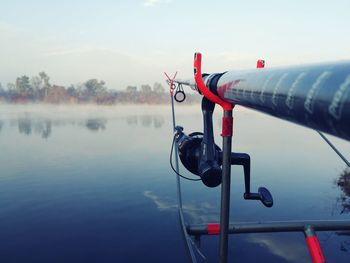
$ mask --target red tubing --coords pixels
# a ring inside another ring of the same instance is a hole
[[[306,240],[313,263],[325,263],[326,261],[325,259],[321,248],[317,237],[315,236],[310,236],[306,237]]]

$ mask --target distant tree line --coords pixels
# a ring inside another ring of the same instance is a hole
[[[15,83],[8,83],[5,88],[0,84],[0,101],[11,103],[37,103],[41,102],[57,104],[62,103],[84,103],[107,104],[133,103],[156,104],[169,103],[169,94],[161,84],[157,82],[152,87],[147,84],[143,85],[139,88],[136,86],[127,86],[125,90],[121,91],[111,90],[106,87],[106,83],[102,80],[94,79],[90,79],[81,84],[71,85],[67,87],[50,83],[50,77],[44,72],[40,72],[37,76],[29,77],[25,75],[16,78]],[[199,96],[187,95],[186,103],[191,103],[197,100]]]

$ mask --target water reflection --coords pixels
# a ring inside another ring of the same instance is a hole
[[[160,128],[164,125],[165,121],[164,117],[160,115],[143,115],[141,116],[127,116],[126,119],[128,126],[136,126],[140,124],[143,127],[149,127]]]
[[[24,118],[19,118],[18,121],[18,128],[19,132],[26,135],[30,135],[32,132],[32,119],[26,117]]]
[[[19,118],[18,121],[18,129],[21,134],[30,135],[31,135],[33,131],[33,129],[35,134],[40,134],[42,138],[46,139],[47,138],[51,135],[52,129],[52,121],[47,119],[43,120],[35,121],[30,118],[26,117],[24,118]]]
[[[347,239],[347,240],[342,241],[340,245],[340,251],[345,252],[349,252],[350,250],[350,241],[348,240],[349,236],[350,238],[350,232],[348,231],[343,231],[345,232],[341,232],[335,233],[339,236],[345,236]]]
[[[84,120],[66,119],[61,119],[39,118],[36,116],[27,113],[20,117],[16,120],[10,120],[10,126],[18,126],[18,130],[20,134],[28,135],[39,134],[42,138],[46,139],[50,137],[52,133],[54,127],[71,125],[85,126],[88,130],[96,132],[97,131],[104,131],[107,127],[107,119],[101,117],[89,118]],[[142,115],[140,116],[134,115],[118,117],[116,120],[125,123],[129,126],[133,127],[140,126],[148,128],[154,128],[159,129],[164,125],[165,121],[164,117],[160,115]],[[0,121],[0,132],[4,124],[4,121]]]
[[[51,135],[52,129],[52,121],[50,120],[44,120],[43,122],[39,122],[35,124],[35,132],[42,135],[40,136],[45,139],[46,139]]]
[[[309,258],[304,257],[307,253],[307,248],[304,243],[300,242],[301,241],[294,238],[284,238],[284,236],[275,235],[271,234],[258,234],[256,235],[250,235],[249,241],[258,245],[266,248],[273,254],[284,259],[288,262],[306,263],[310,262]],[[293,250],[293,253],[289,252]]]
[[[153,119],[154,126],[155,128],[159,128],[163,126],[165,121],[163,117],[161,116],[154,116]]]
[[[335,182],[335,183],[341,191],[340,197],[337,198],[337,205],[338,203],[341,207],[341,214],[350,212],[350,169],[348,168],[346,168],[340,175],[338,179]]]
[[[89,130],[94,131],[104,130],[106,129],[106,125],[107,121],[106,119],[99,118],[96,118],[92,119],[88,119],[85,124],[85,125]]]
[[[144,127],[149,127],[152,123],[152,116],[148,116],[147,115],[139,117],[141,118],[141,125]]]
[[[126,117],[126,121],[128,125],[129,126],[137,126],[138,122],[138,120],[137,116],[128,116]]]
[[[219,218],[219,212],[217,208],[218,206],[208,202],[197,202],[194,201],[190,202],[183,203],[183,211],[188,221],[194,224],[203,224],[209,222],[218,222]],[[160,211],[176,211],[178,206],[175,199],[166,198],[162,196],[158,195],[151,191],[147,190],[148,191],[144,191],[144,196],[152,201]]]
[[[20,108],[15,107],[0,109],[0,118],[3,123],[0,138],[1,157],[0,192],[1,242],[7,244],[2,254],[3,261],[21,262],[39,253],[37,248],[45,246],[46,256],[37,260],[28,261],[51,262],[57,251],[67,251],[61,261],[89,261],[89,255],[81,244],[81,239],[95,248],[90,252],[96,255],[105,255],[113,252],[120,261],[137,261],[132,251],[125,253],[137,241],[143,255],[147,255],[154,247],[147,238],[151,235],[154,240],[165,240],[170,236],[174,237],[171,243],[161,246],[155,257],[148,261],[156,261],[157,257],[168,257],[169,253],[185,254],[178,223],[176,193],[173,178],[169,178],[169,117],[163,107],[145,108],[136,107],[130,108],[44,107],[33,106]],[[259,172],[259,176],[254,176],[253,189],[263,180],[276,197],[276,206],[269,210],[254,202],[246,202],[242,206],[243,179],[238,177],[242,170],[234,171],[233,184],[232,198],[234,209],[232,220],[248,221],[266,220],[334,219],[343,219],[350,214],[334,214],[332,205],[344,187],[341,182],[336,190],[333,183],[334,171],[342,171],[336,163],[327,160],[336,160],[332,151],[321,152],[319,145],[325,146],[317,138],[300,152],[300,141],[288,138],[303,138],[308,143],[314,134],[309,135],[273,119],[248,117],[244,115],[241,119],[235,143],[236,150],[249,152],[254,160],[252,168]],[[232,238],[245,241],[235,249],[238,262],[255,262],[252,255],[248,261],[243,256],[253,251],[257,258],[266,258],[265,262],[310,262],[302,235],[285,234],[257,235],[238,235]],[[183,203],[186,222],[195,224],[219,221],[219,192],[215,190],[204,191],[203,186],[183,182]],[[328,248],[329,260],[333,262],[349,262],[349,237],[344,233],[337,235],[333,232],[331,238],[324,245],[325,233],[320,233],[321,244]],[[197,109],[183,111],[178,123],[185,124],[188,130],[196,130],[201,123]],[[208,258],[216,259],[217,239],[208,237],[202,241],[204,254],[208,253]],[[119,239],[125,241],[116,252],[114,232],[118,232]],[[270,157],[279,153],[279,162],[272,163]],[[137,217],[142,214],[143,225],[137,224]],[[183,262],[182,258],[174,257],[172,262]],[[162,229],[151,228],[155,225],[164,225]],[[29,148],[35,155],[25,154]],[[132,165],[136,157],[140,165]],[[153,134],[152,141],[144,140]],[[284,169],[292,165],[294,169]],[[82,253],[73,255],[71,251]]]
[[[87,119],[86,121],[64,120],[39,119],[28,117],[30,116],[24,116],[26,117],[21,117],[16,120],[18,121],[10,121],[11,126],[18,125],[18,130],[20,134],[28,135],[39,134],[44,140],[50,137],[52,133],[53,127],[72,125],[77,125],[86,127],[89,130],[94,131],[105,130],[106,128],[107,120],[102,118],[97,118]],[[1,128],[3,123],[1,123],[0,130]]]
[[[4,122],[1,120],[0,121],[0,132],[1,132]]]

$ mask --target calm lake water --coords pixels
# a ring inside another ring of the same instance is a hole
[[[186,262],[187,258],[180,229],[176,207],[176,179],[169,167],[169,154],[172,137],[171,114],[169,106],[80,106],[0,105],[0,262]],[[340,198],[343,194],[334,183],[346,166],[316,132],[308,129],[247,110],[238,109],[235,115],[233,151],[250,153],[252,160],[252,191],[261,186],[268,186],[274,197],[275,205],[269,209],[254,201],[244,201],[242,197],[244,189],[242,167],[232,168],[231,221],[327,219],[350,219],[350,214],[344,212]],[[290,234],[261,234],[235,235],[230,238],[230,258],[232,262],[311,262],[303,235],[298,233]],[[186,222],[195,223],[218,222],[220,188],[208,189],[200,182],[181,181]],[[323,249],[328,262],[350,262],[350,235],[327,232],[318,234]],[[200,131],[202,127],[200,106],[178,106],[177,122],[184,127],[186,132]],[[218,254],[218,237],[202,237],[201,250],[210,262],[215,262]],[[350,143],[333,137],[329,137],[349,159]],[[217,144],[222,145],[219,134],[220,118],[218,114],[214,122]]]

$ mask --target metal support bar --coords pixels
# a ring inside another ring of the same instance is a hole
[[[304,232],[306,226],[312,226],[314,231],[345,231],[350,230],[350,221],[340,220],[326,220],[324,221],[280,221],[260,222],[256,222],[248,223],[246,222],[230,224],[228,230],[228,234],[258,233],[288,232]],[[197,236],[200,235],[211,235],[208,232],[208,225],[202,225],[187,225],[187,231],[189,235]]]
[[[220,232],[219,255],[219,263],[226,263],[228,259],[228,239],[230,208],[230,195],[231,173],[231,159],[232,137],[232,125],[231,127],[231,134],[227,136],[223,134],[223,152],[222,175],[221,200],[221,204],[220,223],[221,227]],[[224,119],[228,118],[232,120],[232,110],[228,111],[224,110]]]
[[[313,263],[325,263],[326,261],[317,237],[315,231],[350,231],[350,221],[340,220],[337,221],[331,220],[326,221],[280,221],[264,222],[240,223],[230,224],[228,230],[228,234],[264,233],[289,232],[303,232],[305,236],[306,241]],[[187,233],[198,238],[203,235],[217,235],[222,232],[219,224],[209,224],[205,225],[191,225],[187,226]]]

